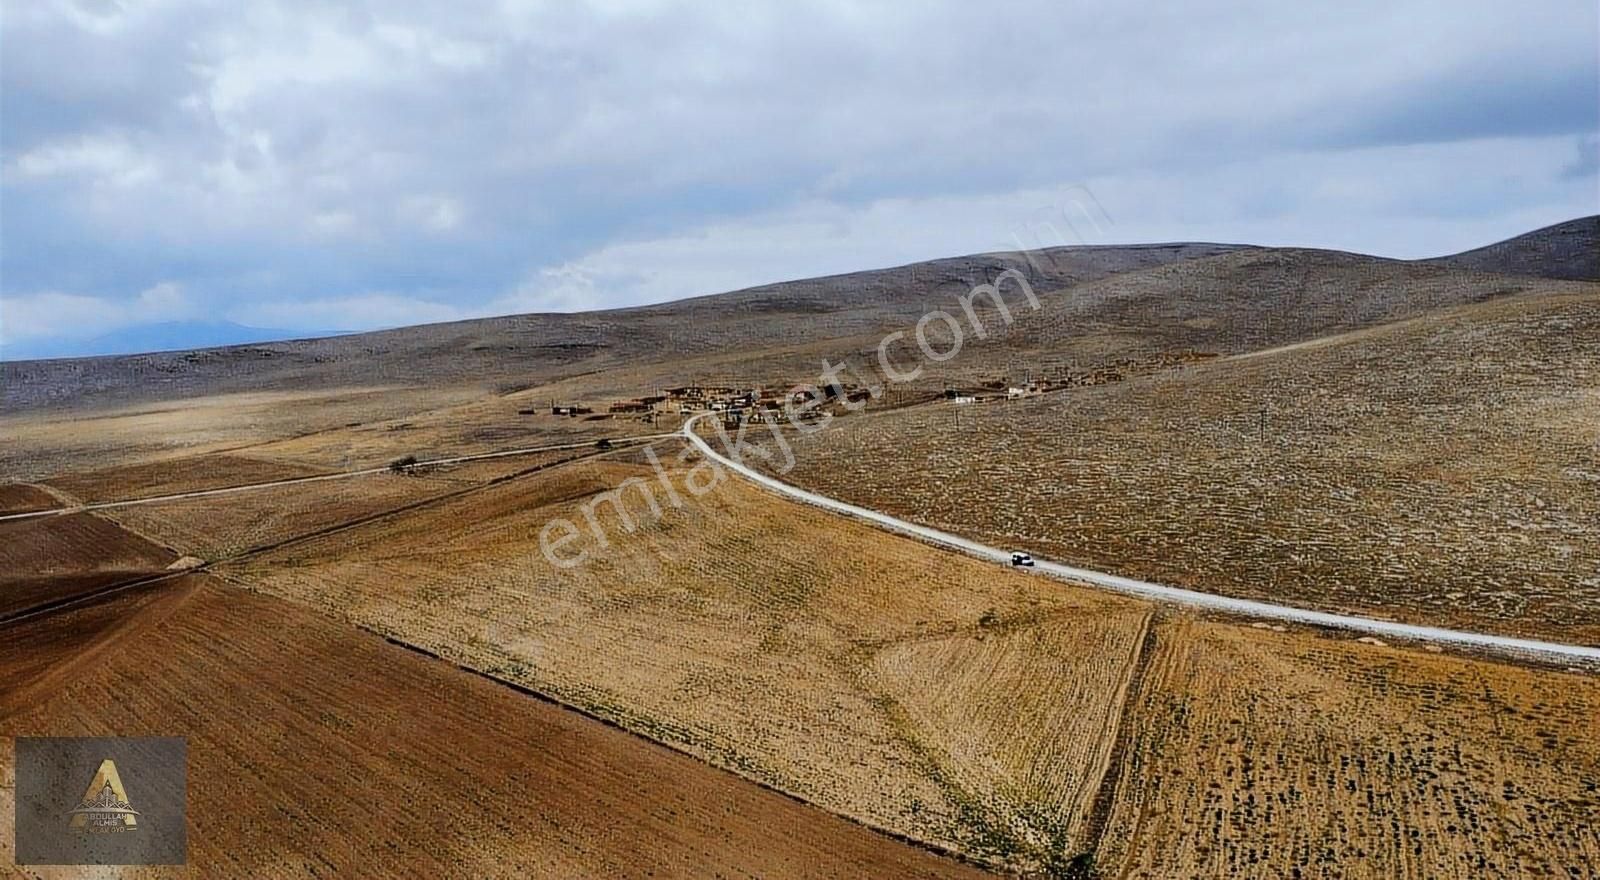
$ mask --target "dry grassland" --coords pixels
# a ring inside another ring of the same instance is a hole
[[[254,490],[234,494],[169,501],[104,511],[103,515],[181,552],[207,560],[217,560],[395,510],[530,469],[549,467],[589,453],[584,450],[569,450],[423,468],[407,474],[381,473],[349,478]]]
[[[801,464],[789,478],[818,491],[1004,546],[1019,546],[1095,569],[1226,594],[1327,609],[1572,642],[1600,644],[1600,293],[1496,300],[1253,357],[1222,360],[1140,380],[995,404],[932,407],[846,419],[795,446]]]
[[[29,480],[69,472],[145,463],[173,457],[237,450],[269,441],[308,434],[435,409],[479,397],[483,391],[475,388],[344,387],[311,391],[265,391],[200,396],[95,410],[33,411],[0,415],[0,479]]]
[[[978,877],[979,871],[897,842],[580,715],[393,645],[290,603],[218,587],[201,576],[138,594],[120,594],[108,603],[26,622],[0,642],[0,679],[31,678],[34,687],[0,692],[0,735],[174,735],[188,738],[188,869],[206,876],[635,877]],[[10,747],[0,758],[0,860],[10,862],[14,775]],[[175,868],[120,869],[122,876],[175,876]],[[81,868],[28,870],[45,878],[84,876]]]
[[[40,605],[84,594],[114,583],[159,573],[178,557],[171,551],[127,531],[112,522],[92,514],[76,513],[0,522],[0,617],[6,617]]]
[[[506,679],[540,690],[827,808],[920,839],[1019,865],[1039,864],[1051,856],[1045,844],[1062,840],[1104,760],[1118,699],[1119,655],[1083,655],[1072,648],[1130,645],[1144,625],[1142,605],[1016,575],[1003,567],[955,556],[774,498],[742,483],[730,482],[630,534],[606,511],[610,546],[580,568],[558,570],[540,554],[538,531],[553,515],[584,522],[582,501],[630,476],[650,476],[644,467],[608,462],[572,465],[433,505],[415,513],[291,545],[220,569],[229,580],[321,609]],[[1013,717],[973,680],[950,684],[993,729],[1012,728],[1020,751],[988,767],[971,726],[952,726],[947,703],[932,708],[895,646],[906,639],[963,639],[988,625],[1043,626],[1037,642],[1023,636],[990,665],[1015,688],[1030,669],[1049,670],[1058,682],[1080,682],[1038,695]],[[1063,717],[1082,738],[1066,755],[1045,755]]]
[[[1117,795],[1096,861],[1102,869],[1130,878],[1250,876],[1300,878],[1417,878],[1423,880],[1502,878],[1594,878],[1600,861],[1600,742],[1593,734],[1600,711],[1600,681],[1589,675],[1558,673],[1208,622],[1187,621],[1157,627],[1157,645],[1125,726],[1132,736]]]
[[[340,469],[353,469],[380,466],[408,454],[424,458],[444,458],[510,449],[565,444],[673,431],[682,423],[676,420],[649,425],[636,418],[590,420],[549,415],[550,398],[532,390],[504,396],[487,396],[458,405],[434,408],[387,419],[270,442],[251,448],[250,454]],[[601,413],[611,400],[590,400]],[[561,397],[559,402],[571,402],[571,398]],[[534,409],[531,415],[520,411]],[[630,393],[645,393],[643,388]]]

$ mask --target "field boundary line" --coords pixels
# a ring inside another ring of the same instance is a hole
[[[1246,617],[1364,633],[1415,642],[1456,646],[1515,658],[1564,663],[1579,661],[1600,665],[1600,648],[1450,629],[1306,609],[1173,587],[1039,559],[1032,571],[1062,581],[1091,586],[1160,603]],[[879,528],[918,539],[988,561],[1009,565],[1011,550],[995,547],[806,490],[755,470],[713,448],[694,428],[703,415],[685,422],[681,433],[700,453],[725,468],[769,490],[801,502],[864,521]]]

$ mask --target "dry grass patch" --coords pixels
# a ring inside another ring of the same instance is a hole
[[[306,391],[262,391],[220,394],[191,389],[192,397],[182,397],[175,389],[166,401],[69,411],[28,411],[0,414],[0,478],[29,481],[57,474],[148,463],[175,457],[234,451],[273,440],[300,436],[442,407],[481,396],[482,390],[435,386],[427,388],[343,387]],[[298,388],[291,378],[280,383],[279,388]],[[74,382],[66,390],[82,390]]]
[[[1060,862],[1092,845],[1082,830],[1111,754],[1129,679],[1150,618],[1149,611],[1131,607],[1125,611],[1089,616],[1066,614],[1042,620],[1004,621],[995,616],[975,628],[947,636],[899,641],[874,657],[874,669],[884,688],[914,724],[917,738],[940,757],[960,786],[985,808],[999,846],[1007,837],[1025,841],[1029,849]]]
[[[241,492],[228,495],[169,501],[104,511],[104,515],[182,552],[209,560],[217,560],[404,507],[533,468],[552,467],[587,453],[582,449],[448,465],[418,468],[406,474],[384,473]]]
[[[328,473],[325,469],[234,454],[215,454],[179,458],[56,476],[45,481],[52,487],[87,502],[102,502],[151,497],[291,479]]]
[[[521,448],[595,442],[602,438],[614,438],[675,431],[681,421],[651,425],[634,418],[590,420],[549,415],[550,399],[532,392],[508,397],[486,396],[468,402],[268,443],[252,449],[250,453],[344,469],[378,466],[409,454],[424,458],[442,458]],[[597,399],[590,402],[604,412],[605,403]],[[645,387],[632,393],[643,394]],[[563,403],[573,399],[562,396]]]

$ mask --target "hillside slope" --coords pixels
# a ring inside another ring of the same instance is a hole
[[[1437,265],[1506,274],[1577,280],[1600,280],[1600,214],[1559,223],[1500,242],[1461,253],[1426,261]]]
[[[964,292],[1010,267],[1025,272],[1038,289],[1055,289],[1161,264],[1224,252],[1238,246],[1195,244],[1044,249],[1027,258],[1015,253],[984,254],[930,261],[892,268],[787,282],[652,306],[567,314],[529,314],[409,327],[334,337],[199,350],[98,358],[0,362],[0,410],[14,412],[46,406],[101,406],[201,395],[292,388],[302,391],[362,385],[530,384],[632,362],[785,344],[801,334],[813,338],[847,336],[916,320],[934,301]]]
[[[1548,281],[1557,292],[1501,298],[1281,348],[1023,400],[917,409],[853,418],[794,444],[801,463],[790,478],[818,491],[1004,546],[1020,546],[1091,568],[1209,591],[1330,610],[1590,644],[1600,643],[1600,426],[1600,286],[1577,292]]]

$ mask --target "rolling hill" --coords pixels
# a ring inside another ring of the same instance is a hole
[[[1428,261],[1439,265],[1505,274],[1576,280],[1600,281],[1600,215],[1566,221],[1477,249]]]

